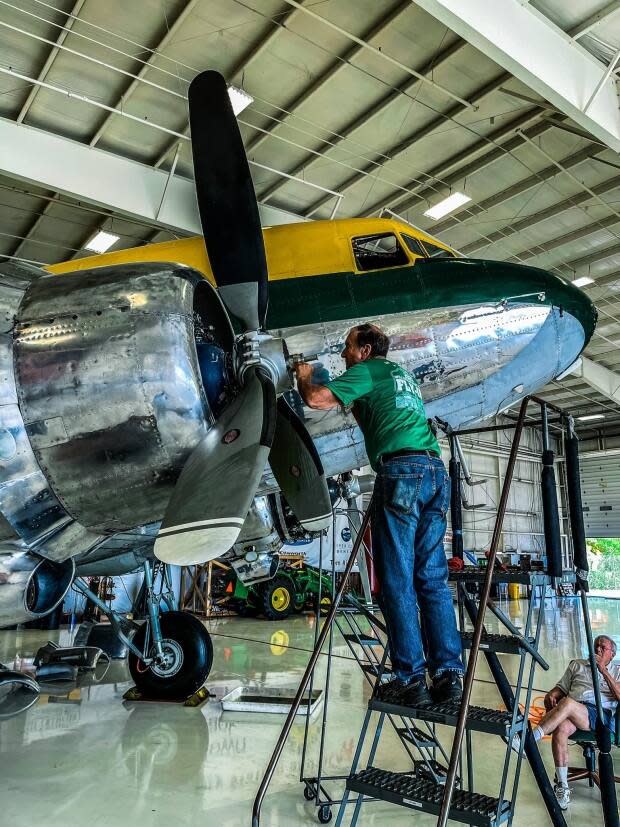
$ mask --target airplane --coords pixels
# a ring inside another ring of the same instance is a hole
[[[192,614],[176,611],[167,591],[168,611],[161,612],[153,574],[161,564],[190,565],[225,556],[244,583],[264,582],[276,574],[281,544],[323,531],[333,520],[327,480],[367,464],[362,436],[351,414],[343,410],[313,411],[304,406],[294,387],[292,368],[296,360],[314,361],[316,382],[344,371],[339,349],[350,327],[371,320],[386,330],[395,346],[390,356],[418,380],[429,417],[439,416],[455,430],[491,418],[567,371],[591,339],[597,316],[590,298],[563,277],[533,267],[461,257],[438,240],[396,219],[349,219],[300,223],[261,229],[258,208],[242,140],[222,76],[210,70],[195,76],[188,93],[196,186],[203,236],[119,251],[42,268],[15,261],[0,264],[0,366],[0,626],[44,616],[58,606],[72,584],[97,603],[82,578],[94,574],[117,575],[144,568],[148,619],[141,625],[108,612],[114,629],[129,648],[129,669],[138,689],[153,697],[188,696],[206,681],[214,653],[208,631]]]

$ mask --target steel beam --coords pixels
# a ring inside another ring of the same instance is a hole
[[[581,378],[585,382],[592,388],[605,397],[620,405],[620,374],[614,372],[603,365],[582,355],[581,365],[574,375]]]
[[[273,131],[281,125],[287,117],[291,116],[296,110],[324,88],[326,84],[330,81],[343,69],[349,66],[350,61],[364,51],[362,46],[356,44],[351,47],[341,56],[336,58],[319,77],[313,80],[311,84],[282,107],[285,113],[281,121],[275,124],[273,128],[266,133],[260,135],[251,141],[246,148],[247,153],[253,152],[267,140]],[[362,36],[363,41],[369,41],[380,35],[402,14],[412,6],[410,0],[402,0],[398,5],[365,32]]]
[[[339,137],[332,141],[328,149],[338,146],[371,120],[382,115],[389,106],[402,95],[411,95],[420,83],[417,79],[409,79],[396,88],[392,89],[370,108],[354,118],[340,131]],[[464,41],[459,40],[445,49],[433,58],[422,71],[429,75],[467,45]],[[296,175],[305,174],[316,160],[315,155],[303,161],[295,167],[291,174]],[[279,188],[280,182],[276,182],[261,193],[261,198],[270,198]],[[371,173],[375,167],[381,166],[380,162],[368,164],[366,168]],[[329,160],[329,156],[325,155],[322,161]],[[361,179],[365,176],[366,172],[359,175]],[[323,205],[320,201],[319,206]]]
[[[168,182],[168,173],[125,158],[72,141],[64,137],[0,118],[0,172],[10,178],[35,184],[40,187],[145,223],[189,234],[201,234],[201,229],[193,181],[176,176]],[[268,206],[259,205],[262,224],[267,225],[297,222],[304,219],[291,213]]]
[[[569,32],[572,38],[576,40],[586,35],[593,29],[606,21],[620,9],[620,0],[611,0],[607,5],[584,20],[574,29]]]
[[[606,73],[607,67],[575,42],[565,33],[530,5],[516,0],[504,0],[500,3],[490,3],[486,0],[414,0],[417,4],[465,39],[614,150],[620,152],[620,110],[614,77],[607,77],[586,113],[584,109]]]
[[[539,122],[529,126],[534,121],[538,121],[543,114],[541,109],[532,108],[477,142],[420,175],[429,180],[437,180],[443,187],[451,187],[466,178],[483,170],[524,143],[523,139],[517,135],[500,145],[496,144],[514,133],[515,129],[525,128],[525,133],[531,137],[538,137],[550,128],[548,124]],[[426,203],[437,196],[437,185],[428,185],[428,181],[420,184],[418,179],[411,180],[406,188],[412,191],[386,200],[385,196],[362,212],[362,216],[371,216],[383,209],[387,208],[401,213],[418,204]],[[465,211],[469,217],[475,206],[471,206]],[[438,233],[434,227],[433,233],[438,235],[443,229],[443,221]],[[454,225],[461,224],[460,220],[454,219]],[[465,166],[457,166],[465,161]]]
[[[297,10],[293,8],[289,8],[284,14],[273,20],[273,26],[267,30],[262,32],[260,37],[245,51],[229,73],[228,80],[231,84],[267,49],[273,44],[273,40],[279,32],[286,28],[286,24]],[[158,169],[169,155],[181,143],[181,139],[175,139],[169,143],[165,149],[161,152],[154,165]],[[184,135],[189,136],[189,123],[179,129]]]
[[[51,69],[55,59],[70,31],[76,21],[83,6],[86,0],[77,0],[71,11],[64,28],[60,32],[56,41],[56,46],[52,48],[45,62],[38,75],[39,80],[44,81]],[[37,95],[41,87],[35,85],[31,89],[17,117],[17,123],[23,122]]]
[[[540,222],[556,216],[572,208],[591,201],[591,195],[586,191],[576,194],[544,209],[525,217],[518,221],[514,221],[495,232],[490,233],[486,239],[478,239],[461,247],[461,252],[468,256],[496,241],[500,241]],[[598,195],[604,195],[620,186],[620,175],[591,188]],[[562,164],[566,169],[575,165],[569,158],[563,160]],[[538,175],[544,175],[551,172],[552,167],[548,167]],[[554,174],[558,174],[557,166],[553,165]],[[570,157],[575,158],[580,152]],[[597,226],[593,225],[593,232]],[[553,177],[549,173],[549,178]]]
[[[446,121],[454,118],[468,110],[461,104],[455,104],[446,113],[436,116],[423,127],[410,135],[396,146],[389,149],[389,161],[393,160],[408,150],[417,142],[429,136],[437,129],[444,125]],[[488,95],[494,92],[510,79],[509,74],[503,73],[497,76],[469,96],[471,104],[477,104]],[[360,171],[351,176],[339,186],[339,192],[344,192],[352,187],[368,175],[376,171],[377,166],[383,166],[384,160],[379,164],[368,164]],[[325,204],[330,199],[323,197],[310,206],[303,214],[308,217],[313,214]],[[428,67],[430,71],[437,66],[436,62]]]
[[[135,77],[129,84],[113,108],[125,107],[128,99],[140,85],[140,81],[152,68],[152,60],[158,56],[157,53],[163,49],[173,40],[182,24],[186,21],[188,17],[200,0],[189,0],[174,21],[170,27],[166,27],[166,32],[157,45],[151,54],[151,58],[143,65]],[[110,113],[104,117],[99,127],[89,142],[91,146],[95,146],[114,117],[114,113]]]

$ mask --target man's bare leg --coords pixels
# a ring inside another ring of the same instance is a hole
[[[556,797],[562,809],[566,809],[570,802],[570,795],[567,778],[568,768],[568,738],[578,729],[590,731],[588,711],[584,705],[566,696],[552,709],[545,715],[536,729],[542,735],[552,734],[552,749],[555,765],[556,791]]]
[[[557,703],[555,707],[543,717],[538,726],[545,735],[552,734],[563,721],[569,720],[575,727],[575,729],[588,730],[590,729],[588,712],[585,705],[568,697],[565,697]]]

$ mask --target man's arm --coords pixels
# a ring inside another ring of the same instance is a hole
[[[561,699],[567,695],[560,687],[556,686],[545,695],[544,699],[544,703],[545,707],[548,711],[554,708]]]
[[[304,401],[310,408],[322,410],[330,409],[338,406],[341,404],[335,395],[326,387],[322,385],[313,384],[311,380],[313,371],[312,366],[306,363],[298,363],[295,367],[298,391]]]
[[[620,682],[615,679],[609,671],[606,666],[603,666],[601,656],[597,655],[595,656],[597,668],[605,680],[614,696],[616,701],[620,702]]]

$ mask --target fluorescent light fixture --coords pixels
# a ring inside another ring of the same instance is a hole
[[[231,102],[234,114],[237,116],[254,101],[254,98],[241,89],[233,86],[228,86],[228,92]]]
[[[459,192],[455,192],[431,208],[424,212],[424,215],[433,219],[437,220],[443,217],[469,201],[471,201],[471,197]]]
[[[102,231],[98,231],[84,246],[85,249],[96,253],[105,253],[114,244],[119,240],[119,236]]]
[[[578,420],[583,422],[586,421],[590,421],[595,420],[602,419],[606,416],[603,414],[592,414],[590,415],[579,416],[575,418]]]
[[[573,281],[572,284],[577,287],[582,287],[589,284],[593,283],[594,281],[591,277],[583,276]]]

